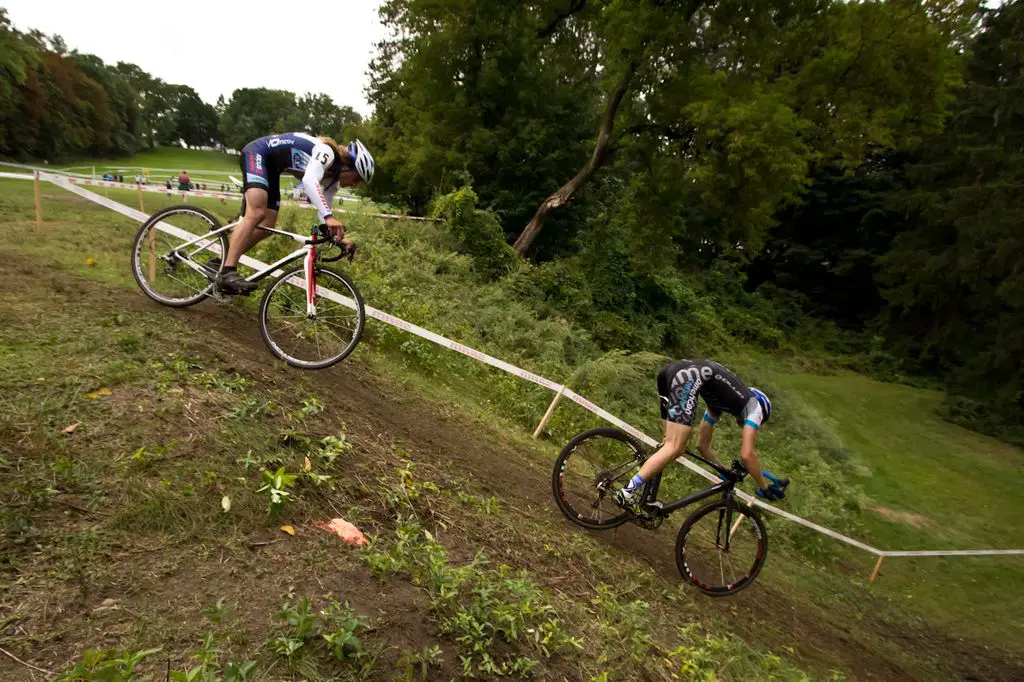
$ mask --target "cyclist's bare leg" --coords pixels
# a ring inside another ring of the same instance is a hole
[[[261,241],[273,235],[273,233],[264,230],[254,229],[250,234],[248,241],[244,246],[242,253],[246,253],[254,246]],[[265,218],[258,224],[262,227],[275,228],[279,212],[268,208],[265,212]]]
[[[224,264],[228,267],[235,267],[243,254],[261,239],[270,234],[256,229],[260,225],[274,226],[266,224],[273,213],[273,219],[276,224],[277,212],[271,211],[268,207],[269,194],[266,190],[258,188],[249,188],[244,194],[245,206],[245,213],[240,223],[232,232],[230,239],[227,257]]]
[[[697,447],[701,455],[720,466],[723,466],[711,444],[715,425],[703,419],[698,431],[698,442]]]
[[[686,444],[692,432],[692,427],[678,424],[664,420],[665,430],[664,444],[646,460],[638,473],[646,482],[662,471],[670,462],[678,457],[684,452]]]

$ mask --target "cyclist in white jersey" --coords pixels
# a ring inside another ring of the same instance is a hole
[[[249,143],[241,150],[240,165],[244,178],[243,189],[242,220],[232,233],[227,256],[217,283],[220,288],[233,293],[245,293],[257,289],[258,283],[245,281],[235,270],[240,257],[270,233],[257,227],[275,227],[280,203],[280,175],[286,172],[301,180],[309,201],[316,207],[319,220],[330,228],[337,239],[344,240],[344,226],[334,217],[331,206],[338,187],[351,187],[372,181],[375,161],[360,140],[353,140],[346,148],[328,137],[315,137],[302,133],[285,133],[260,138]]]

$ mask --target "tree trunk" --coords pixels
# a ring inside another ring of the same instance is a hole
[[[602,120],[596,145],[589,161],[572,179],[543,201],[528,224],[517,239],[513,248],[523,258],[542,228],[548,214],[566,204],[574,193],[604,164],[612,134],[617,111],[638,67],[638,62],[631,62],[617,85],[610,98]]]

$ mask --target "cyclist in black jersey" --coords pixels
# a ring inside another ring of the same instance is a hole
[[[616,502],[624,508],[640,514],[640,495],[633,492],[682,454],[691,435],[699,396],[707,405],[698,433],[698,448],[702,455],[714,462],[721,464],[711,444],[714,427],[725,413],[732,415],[742,429],[741,461],[758,486],[757,496],[770,500],[783,499],[784,491],[772,476],[770,481],[762,471],[756,444],[758,430],[771,416],[771,402],[763,392],[756,388],[749,388],[732,372],[713,360],[698,359],[677,361],[666,366],[658,373],[657,382],[661,413],[665,426],[664,444],[648,459],[626,487],[616,493]]]
[[[360,140],[353,140],[346,148],[328,137],[316,137],[303,133],[283,133],[260,138],[249,143],[241,151],[240,166],[244,179],[241,223],[232,232],[227,256],[217,282],[222,289],[235,293],[245,293],[258,287],[257,283],[247,281],[237,273],[236,267],[241,256],[261,240],[273,233],[256,228],[275,227],[280,203],[280,175],[284,172],[301,179],[308,198],[317,210],[319,220],[330,228],[337,239],[344,240],[344,228],[332,211],[333,196],[339,187],[350,187],[371,181],[374,171],[374,160]]]

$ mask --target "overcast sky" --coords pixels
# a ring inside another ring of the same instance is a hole
[[[192,86],[211,105],[221,93],[227,98],[236,87],[264,87],[290,90],[297,93],[326,92],[340,105],[351,106],[365,116],[371,112],[364,95],[367,68],[375,45],[385,34],[376,13],[380,0],[304,0],[300,2],[253,0],[246,2],[219,0],[180,1],[126,0],[0,0],[0,7],[6,7],[10,19],[19,30],[35,29],[62,36],[70,49],[96,54],[106,62],[129,61],[167,82]]]

